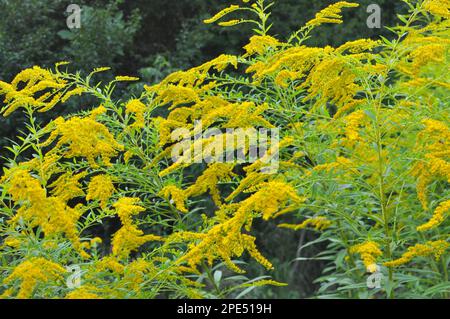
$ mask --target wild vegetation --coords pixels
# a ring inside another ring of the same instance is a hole
[[[0,94],[5,98],[1,112],[4,117],[21,111],[27,117],[17,142],[11,144],[0,183],[1,293],[4,298],[217,298],[250,296],[261,286],[276,286],[281,291],[289,291],[289,284],[277,277],[277,267],[292,267],[291,260],[271,260],[258,246],[259,237],[271,238],[271,232],[253,231],[258,226],[273,223],[289,232],[305,231],[314,233],[300,246],[295,262],[319,261],[323,268],[310,295],[321,298],[409,298],[414,297],[449,298],[450,284],[448,277],[450,225],[447,218],[450,207],[450,132],[448,99],[449,19],[449,0],[403,0],[409,13],[398,15],[399,24],[388,29],[391,35],[377,39],[362,38],[334,46],[310,45],[315,31],[325,25],[343,23],[342,12],[358,7],[357,3],[341,1],[326,7],[285,39],[272,35],[271,11],[274,4],[264,0],[243,0],[226,8],[203,22],[228,28],[242,24],[250,27],[252,33],[240,54],[223,54],[199,66],[172,73],[158,82],[146,85],[130,99],[123,99],[116,89],[125,83],[140,80],[134,77],[120,75],[107,82],[98,79],[109,67],[98,67],[87,75],[70,71],[70,64],[63,61],[48,69],[36,66],[21,71],[10,82],[0,81]],[[280,129],[280,143],[272,143],[263,157],[251,162],[219,160],[231,152],[250,153],[249,141],[233,143],[232,150],[221,147],[233,128]],[[96,101],[93,108],[56,118],[43,125],[37,114],[59,108],[81,96]],[[177,161],[173,159],[182,129],[186,139],[200,136]],[[65,268],[77,265],[81,271],[81,284],[74,287],[66,283],[71,274]],[[316,246],[315,256],[304,256],[301,251]],[[367,282],[376,274],[380,284],[372,288]],[[208,129],[217,129],[214,136],[201,135]],[[185,161],[187,155],[208,161]],[[277,169],[268,169],[276,158]]]

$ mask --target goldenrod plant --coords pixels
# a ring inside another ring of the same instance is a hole
[[[70,72],[66,62],[58,63],[51,71],[36,66],[21,72],[9,83],[0,81],[0,94],[4,96],[3,116],[23,111],[28,119],[18,143],[13,143],[1,177],[0,224],[0,292],[3,298],[208,298],[243,297],[254,288],[263,285],[288,286],[272,276],[275,265],[256,247],[253,223],[275,220],[279,227],[317,233],[316,239],[305,245],[320,244],[322,251],[314,258],[326,262],[314,298],[450,298],[449,266],[450,156],[449,88],[450,0],[403,0],[410,12],[399,16],[399,24],[391,28],[392,38],[354,40],[337,47],[309,47],[311,32],[322,25],[343,23],[342,12],[357,7],[357,3],[342,1],[328,6],[284,41],[271,34],[270,13],[274,3],[263,0],[242,0],[203,22],[229,27],[249,23],[255,31],[239,56],[225,54],[194,68],[173,73],[159,83],[146,85],[140,95],[124,101],[114,95],[115,86],[140,79],[118,75],[110,84],[95,81],[97,73],[109,71],[103,66],[86,76]],[[228,155],[238,153],[247,158],[252,151],[248,140],[235,141],[230,129],[259,129],[259,133],[277,129],[280,139],[270,139],[266,153],[250,162]],[[48,124],[40,124],[36,114],[60,107],[80,94],[97,98],[92,110],[54,119]],[[244,275],[249,256],[267,270],[265,276],[253,278]],[[80,268],[79,285],[67,284],[73,276],[67,269],[75,264]],[[369,284],[375,274],[378,285]],[[214,129],[215,135],[203,134]]]

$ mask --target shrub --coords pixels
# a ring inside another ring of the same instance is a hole
[[[118,82],[138,80],[121,75],[108,84],[95,83],[96,74],[107,69],[96,69],[86,77],[68,72],[64,63],[58,63],[53,71],[35,67],[20,72],[11,83],[0,82],[0,91],[5,97],[4,116],[21,108],[29,118],[21,143],[10,146],[11,156],[1,181],[2,283],[3,297],[130,298],[182,297],[241,297],[259,285],[284,285],[268,277],[252,278],[231,273],[245,273],[244,256],[249,256],[269,271],[275,266],[258,251],[251,228],[255,221],[277,220],[280,227],[296,230],[307,229],[318,233],[317,239],[306,245],[327,244],[316,258],[327,262],[315,297],[381,298],[448,297],[449,231],[448,219],[450,170],[448,92],[449,4],[448,0],[405,0],[410,14],[399,16],[401,23],[390,29],[394,38],[352,40],[338,47],[312,47],[307,45],[311,32],[322,25],[342,23],[341,11],[359,5],[340,1],[324,9],[285,41],[270,36],[270,2],[244,0],[241,5],[230,6],[204,22],[229,27],[245,23],[253,26],[254,33],[240,56],[224,55],[186,71],[177,71],[126,102],[113,95]],[[222,144],[234,129],[279,129],[281,141],[271,139],[265,154],[250,162],[251,142],[246,140],[224,149]],[[99,105],[90,111],[58,118],[42,128],[35,119],[35,113],[49,110],[79,94],[96,97]],[[65,266],[78,265],[82,271],[82,285],[75,288],[64,285]],[[237,154],[247,155],[247,161],[218,161],[221,156]],[[22,152],[31,148],[35,155],[27,161],[18,161]],[[228,15],[249,14],[224,21]],[[100,227],[104,233],[103,238],[94,237]],[[200,134],[214,128],[214,135]],[[374,278],[381,285],[371,285]]]

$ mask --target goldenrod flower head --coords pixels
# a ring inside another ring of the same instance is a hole
[[[132,221],[132,216],[144,211],[145,211],[145,208],[136,204],[140,203],[140,199],[138,198],[123,197],[118,200],[113,206],[116,210],[121,221],[123,225],[131,225]]]
[[[239,24],[245,21],[243,20],[233,19],[235,20],[231,20],[224,22],[219,22],[218,24],[219,26],[228,27],[234,26]]]
[[[32,297],[33,292],[37,284],[52,281],[61,280],[64,273],[66,273],[66,269],[60,265],[51,261],[41,258],[34,257],[24,261],[14,269],[10,275],[4,279],[4,284],[10,284],[16,280],[20,280],[21,282],[19,291],[16,298],[23,299]]]
[[[102,174],[103,175],[98,175],[92,178],[88,186],[88,192],[86,196],[86,200],[99,200],[101,208],[106,208],[108,202],[111,197],[115,192],[115,188],[113,184],[112,179],[110,176]]]
[[[90,118],[94,120],[95,120],[101,115],[105,114],[107,111],[107,109],[102,105],[100,105],[100,106],[91,110],[90,114]]]
[[[85,194],[81,187],[82,187],[81,183],[78,181],[82,178],[86,176],[86,172],[79,173],[74,175],[68,172],[61,175],[57,180],[52,183],[49,187],[54,188],[51,190],[51,194],[56,197],[58,197],[67,202],[71,199],[82,196]]]
[[[283,44],[280,42],[275,38],[271,36],[265,35],[263,36],[255,35],[251,37],[249,42],[244,48],[247,54],[247,55],[251,55],[256,54],[261,55],[269,48],[275,48]]]
[[[440,240],[436,241],[429,241],[424,244],[416,244],[415,246],[409,247],[405,253],[399,258],[393,261],[385,262],[384,265],[388,267],[397,267],[410,262],[413,258],[418,257],[426,257],[434,255],[435,259],[438,260],[441,256],[448,248],[450,244],[444,240]]]
[[[99,68],[95,68],[92,73],[96,73],[103,72],[111,70],[111,67],[97,67]]]
[[[126,112],[127,114],[132,113],[135,115],[135,122],[130,126],[132,127],[139,128],[143,128],[145,125],[145,121],[144,114],[147,108],[146,107],[140,100],[136,99],[131,99],[126,105]]]
[[[138,229],[136,226],[130,224],[126,224],[121,228],[113,235],[112,242],[112,251],[113,255],[120,258],[124,258],[128,257],[130,253],[138,248],[145,243],[151,241],[161,241],[164,239],[162,237],[153,235],[144,235],[143,231]]]
[[[315,27],[325,23],[333,23],[338,24],[342,23],[342,18],[341,13],[343,8],[358,7],[360,5],[356,3],[352,3],[344,1],[341,1],[331,5],[317,13],[314,19],[307,22],[306,26],[311,26]]]
[[[336,52],[342,53],[346,51],[350,52],[351,53],[360,53],[366,51],[370,51],[374,49],[376,47],[381,45],[381,41],[376,41],[369,39],[357,39],[359,40],[351,41],[347,42],[336,49]]]
[[[115,81],[139,81],[139,78],[138,77],[124,76],[116,76],[115,79]]]
[[[77,87],[77,88],[71,90],[67,92],[62,96],[61,101],[63,103],[64,103],[69,99],[74,96],[79,96],[85,92],[86,91],[85,89],[81,87]]]
[[[439,204],[436,208],[432,217],[428,222],[417,227],[418,232],[419,231],[425,231],[436,227],[440,225],[444,221],[446,217],[446,213],[450,210],[450,199]]]
[[[67,83],[65,80],[47,70],[45,70],[35,65],[34,67],[21,71],[13,80],[10,84],[0,81],[0,94],[5,94],[5,100],[6,106],[2,111],[3,115],[7,116],[16,110],[21,107],[32,107],[33,109],[37,109],[41,112],[47,111],[55,106],[60,101],[63,96],[62,90],[66,87]],[[63,100],[65,101],[74,93],[72,92]],[[19,86],[23,83],[24,85],[19,88]]]
[[[234,166],[232,164],[224,163],[214,163],[210,165],[196,181],[193,185],[186,189],[185,193],[187,197],[198,196],[205,193],[209,191],[215,204],[219,206],[221,205],[220,193],[218,187],[219,182],[223,182],[230,181],[233,176],[236,176],[232,171]]]
[[[91,286],[86,286],[84,285],[68,293],[65,297],[65,299],[101,299],[101,297],[97,294],[92,291],[96,291],[96,288]]]
[[[448,0],[425,0],[424,4],[424,9],[431,13],[431,14],[449,19],[450,17],[450,1]]]
[[[235,11],[240,9],[239,5],[232,5],[222,10],[216,14],[212,17],[208,19],[204,20],[204,23],[209,24],[215,22],[223,17],[228,14]]]
[[[187,208],[185,207],[185,203],[187,199],[187,195],[185,191],[181,189],[174,185],[169,185],[165,187],[160,191],[159,195],[167,199],[168,199],[172,200],[175,205],[175,207],[179,210],[184,213],[188,212]]]
[[[309,218],[307,219],[299,225],[283,224],[278,225],[278,227],[285,228],[289,228],[295,230],[299,230],[304,229],[310,226],[314,227],[315,229],[319,231],[324,230],[331,226],[332,222],[324,217],[318,216],[320,217]]]
[[[91,118],[84,118],[74,117],[66,121],[62,117],[49,124],[55,128],[46,142],[41,145],[45,146],[50,144],[59,137],[58,142],[55,147],[56,150],[61,150],[62,154],[67,158],[80,157],[85,157],[93,167],[97,167],[96,158],[101,157],[105,165],[110,165],[110,159],[115,156],[119,150],[123,150],[123,145],[118,143],[105,125],[97,122]]]
[[[8,236],[10,237],[5,238],[3,244],[4,246],[8,246],[16,249],[20,247],[21,243],[22,243],[20,239],[14,237]]]
[[[382,251],[380,250],[379,245],[375,242],[371,241],[367,241],[367,242],[350,247],[349,253],[351,254],[355,254],[356,253],[360,255],[364,265],[365,265],[368,271],[368,272],[372,272],[374,263],[376,266],[376,259],[382,255]]]

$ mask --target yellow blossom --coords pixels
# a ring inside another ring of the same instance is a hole
[[[360,255],[364,265],[365,265],[368,271],[371,272],[374,268],[373,264],[376,264],[376,259],[382,255],[382,251],[380,250],[379,245],[375,242],[371,241],[367,241],[367,242],[350,247],[349,252],[350,254],[354,254],[356,253]]]
[[[139,81],[139,78],[138,77],[124,76],[116,76],[115,79],[115,81]]]
[[[447,249],[450,245],[449,243],[443,240],[436,241],[429,241],[424,244],[416,244],[415,246],[409,247],[405,253],[399,258],[395,260],[383,263],[386,267],[397,267],[404,264],[410,262],[413,258],[418,257],[425,257],[434,255],[434,256],[437,261],[440,257]]]
[[[184,190],[181,189],[174,185],[169,185],[165,187],[160,191],[159,195],[162,196],[167,199],[171,199],[175,205],[177,209],[184,213],[187,213],[188,211],[185,206],[185,203],[187,199],[187,195]]]
[[[425,231],[436,227],[442,223],[444,221],[446,217],[446,213],[450,210],[450,199],[439,204],[436,208],[432,217],[428,222],[417,227],[418,232],[419,231]]]
[[[20,280],[21,282],[17,298],[22,299],[26,299],[32,297],[35,288],[38,283],[45,283],[49,281],[53,281],[62,280],[64,272],[66,274],[66,269],[60,265],[51,261],[41,258],[34,257],[24,261],[14,269],[11,274],[4,279],[4,284],[10,284],[16,280]]]
[[[252,55],[256,54],[261,55],[269,48],[275,48],[283,44],[276,39],[276,38],[266,35],[263,36],[255,35],[250,38],[250,42],[245,46],[244,47],[245,50],[247,55]]]
[[[208,19],[204,20],[204,23],[209,24],[215,22],[223,17],[228,14],[235,11],[240,9],[241,8],[237,5],[232,5],[222,10],[216,14],[212,17]]]
[[[107,175],[98,175],[93,177],[90,182],[88,186],[88,191],[86,196],[86,200],[99,200],[101,208],[106,208],[108,201],[111,197],[115,191],[115,188],[112,181],[111,177]]]
[[[356,3],[352,3],[344,1],[341,1],[331,5],[317,13],[314,19],[307,22],[306,26],[318,26],[325,23],[335,23],[339,24],[342,23],[342,19],[341,12],[343,8],[357,7],[360,5]]]
[[[97,157],[101,157],[105,165],[110,165],[110,159],[115,156],[119,150],[123,150],[123,146],[117,142],[106,126],[90,118],[84,118],[74,117],[66,121],[62,118],[59,118],[49,125],[54,128],[48,140],[41,146],[45,146],[50,144],[59,137],[58,141],[54,149],[61,150],[64,156],[68,158],[79,157],[86,157],[91,166],[96,167],[98,166],[95,160]]]
[[[305,229],[307,226],[311,226],[315,228],[316,230],[321,231],[319,230],[324,230],[330,226],[332,222],[328,220],[324,217],[315,217],[313,218],[309,218],[300,224],[299,225],[283,224],[278,225],[278,227],[285,228],[289,228],[295,230]]]
[[[132,113],[135,115],[135,122],[130,126],[137,128],[143,128],[145,125],[145,121],[144,114],[146,110],[146,106],[139,100],[138,99],[134,99],[129,101],[126,105],[126,112],[127,114]]]

